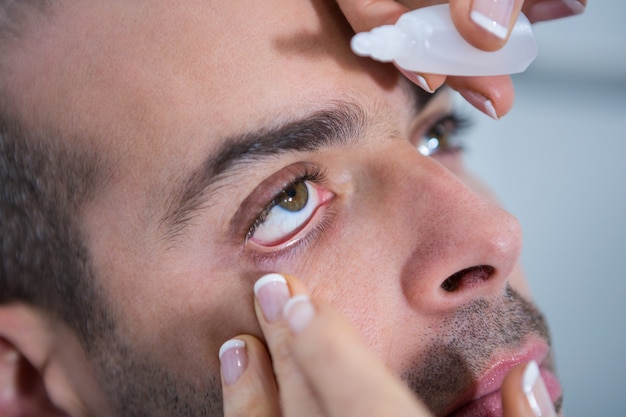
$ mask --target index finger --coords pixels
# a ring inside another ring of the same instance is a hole
[[[472,45],[482,50],[493,51],[502,47],[505,43],[525,1],[523,0],[450,0],[450,10],[451,16],[459,33]],[[355,32],[369,31],[375,27],[395,23],[402,14],[414,9],[444,3],[442,0],[405,0],[398,2],[390,0],[336,0],[339,6]]]
[[[286,305],[284,311],[284,318],[294,334],[290,342],[290,351],[296,364],[304,378],[315,393],[323,409],[331,416],[341,417],[360,416],[403,416],[422,417],[431,416],[428,411],[398,378],[392,375],[382,362],[367,349],[354,328],[337,312],[325,303],[312,304],[308,296],[300,294],[290,300]]]
[[[409,8],[393,0],[336,0],[339,6],[348,21],[355,32],[359,32],[368,31],[375,27],[390,24],[394,24],[402,14],[408,12]]]

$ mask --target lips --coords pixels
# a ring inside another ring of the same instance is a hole
[[[520,364],[533,360],[540,364],[541,374],[553,402],[559,400],[562,394],[561,386],[551,369],[549,354],[549,349],[544,342],[536,342],[526,346],[521,352],[503,357],[497,360],[493,364],[472,387],[469,392],[453,405],[444,415],[450,417],[502,417],[502,411],[501,394],[500,389],[505,377],[512,368]]]

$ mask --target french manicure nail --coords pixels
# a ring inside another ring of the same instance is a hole
[[[273,322],[279,320],[282,316],[282,311],[284,306],[290,298],[289,288],[285,279],[282,275],[273,273],[264,276],[255,282],[254,291],[263,312],[265,319],[269,322]]]
[[[507,39],[509,23],[512,15],[514,4],[514,0],[474,0],[472,4],[472,8],[470,16],[473,21],[480,26],[501,39]]]
[[[430,86],[424,77],[412,71],[406,70],[399,68],[400,72],[409,80],[417,85],[425,91],[432,94],[434,91]]]
[[[474,91],[468,90],[463,90],[458,92],[471,104],[479,110],[495,120],[499,120],[499,117],[491,100],[479,93]]]
[[[220,347],[219,354],[221,365],[221,370],[223,379],[226,385],[231,385],[236,382],[246,369],[248,363],[248,359],[245,341],[238,339],[231,339],[226,342]]]
[[[288,300],[283,309],[283,314],[289,326],[294,333],[298,333],[304,329],[314,317],[315,313],[314,307],[312,305],[308,296],[304,295],[296,295]]]
[[[422,76],[416,74],[415,76],[415,80],[416,84],[422,88],[425,91],[429,93],[433,93],[434,92],[428,84],[425,78]]]
[[[549,0],[551,1],[536,2],[527,12],[527,16],[530,21],[534,22],[557,19],[583,13],[585,9],[585,6],[577,0]]]
[[[551,399],[544,382],[540,375],[539,367],[535,361],[530,361],[526,367],[523,377],[523,389],[529,404],[536,417],[556,417],[556,413]]]

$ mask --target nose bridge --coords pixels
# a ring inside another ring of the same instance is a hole
[[[401,282],[403,293],[410,304],[423,309],[436,310],[453,307],[476,297],[502,292],[507,278],[518,260],[521,248],[521,233],[518,221],[509,213],[491,203],[462,183],[458,177],[432,159],[419,157],[420,161],[410,165],[396,164],[393,168],[398,175],[394,180],[396,188],[394,201],[396,205],[398,236],[402,246],[404,263],[401,272]]]

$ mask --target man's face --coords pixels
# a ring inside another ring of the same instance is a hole
[[[416,151],[419,140],[436,125],[450,128],[450,98],[444,91],[428,100],[400,78],[392,68],[354,57],[348,47],[350,32],[332,4],[295,1],[249,2],[173,1],[70,2],[33,34],[29,50],[38,62],[17,61],[15,84],[37,124],[61,126],[67,136],[96,147],[112,169],[105,186],[81,214],[99,285],[116,324],[109,346],[94,355],[98,376],[106,394],[127,415],[140,410],[149,415],[168,415],[174,410],[198,411],[220,400],[218,348],[226,340],[244,332],[262,337],[252,307],[254,281],[268,271],[286,272],[302,278],[315,296],[329,301],[352,321],[366,342],[389,367],[408,382],[437,414],[447,414],[476,397],[485,397],[473,405],[483,411],[493,406],[499,396],[491,395],[512,363],[534,359],[543,363],[549,353],[545,323],[530,303],[517,263],[522,239],[517,221],[493,204],[464,170],[461,153],[442,146],[442,153],[429,158]],[[553,397],[560,395],[558,385],[546,374]]]

